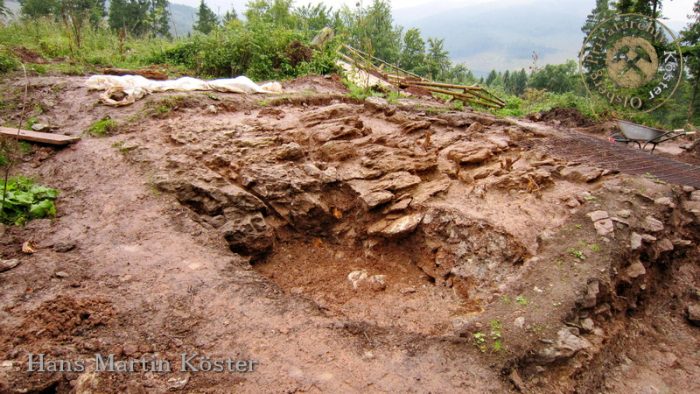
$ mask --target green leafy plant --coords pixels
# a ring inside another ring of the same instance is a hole
[[[485,352],[487,350],[486,339],[486,335],[481,332],[477,332],[473,334],[474,342],[477,347],[481,352]]]
[[[55,201],[58,196],[58,191],[47,187],[35,184],[32,180],[22,177],[16,177],[8,179],[5,196],[2,195],[5,189],[5,185],[4,181],[0,181],[0,202],[2,205],[0,209],[0,222],[8,224],[23,225],[27,220],[56,216],[56,210]]]
[[[580,250],[572,248],[570,248],[569,250],[568,248],[568,253],[574,257],[579,260],[585,260],[586,258],[585,254]]]
[[[502,338],[502,323],[498,320],[491,320],[490,323],[490,335],[492,342],[491,348],[493,352],[498,352],[503,349]]]

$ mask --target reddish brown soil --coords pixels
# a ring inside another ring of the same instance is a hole
[[[97,104],[97,93],[86,91],[83,78],[44,77],[30,80],[30,108],[45,108],[34,116],[68,134],[79,134],[107,115],[121,123],[117,134],[102,138],[84,137],[78,144],[25,162],[14,170],[61,190],[58,218],[32,221],[26,227],[0,227],[0,258],[20,258],[21,265],[0,275],[0,392],[510,392],[698,392],[698,328],[688,323],[685,308],[698,302],[700,214],[690,188],[667,184],[654,177],[617,174],[545,150],[548,141],[561,139],[563,130],[529,122],[498,119],[474,112],[428,111],[416,98],[393,105],[374,99],[361,104],[342,97],[344,91],[334,78],[310,77],[284,84],[288,94],[279,98],[199,93],[151,96],[127,108],[109,108]],[[148,357],[170,361],[178,369],[182,352],[195,352],[214,358],[254,359],[258,366],[250,373],[134,373],[76,372],[32,373],[26,371],[29,354],[46,354],[48,359],[94,360],[94,354],[114,354],[117,359]],[[347,276],[361,270],[384,277],[385,287],[361,280],[355,289]],[[17,103],[23,85],[20,79],[4,81],[3,100]],[[4,107],[0,117],[9,123],[19,118],[18,107]],[[25,256],[20,246],[31,239],[38,252]],[[598,210],[611,216],[594,223],[587,214]],[[644,234],[646,240],[633,247],[636,236]]]

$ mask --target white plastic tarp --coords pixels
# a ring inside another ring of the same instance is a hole
[[[180,78],[176,80],[160,81],[151,80],[137,75],[114,76],[106,75],[96,75],[89,78],[86,83],[87,87],[91,90],[101,90],[105,92],[99,96],[104,104],[112,106],[120,106],[129,105],[149,94],[157,92],[178,91],[211,91],[250,94],[250,93],[282,93],[282,86],[277,82],[271,82],[260,86],[245,76],[241,76],[231,79],[221,79],[206,81],[189,77]],[[116,100],[117,96],[124,96]]]

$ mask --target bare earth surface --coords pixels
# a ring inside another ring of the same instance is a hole
[[[0,260],[19,259],[22,264],[0,275],[0,392],[449,392],[700,392],[699,324],[700,320],[700,191],[666,182],[653,168],[638,176],[591,153],[583,160],[560,146],[577,134],[605,142],[595,125],[557,124],[498,118],[468,110],[455,112],[437,102],[411,99],[392,104],[374,97],[361,102],[348,99],[342,86],[333,78],[306,78],[287,83],[285,96],[273,97],[218,94],[154,95],[123,109],[103,107],[81,77],[31,78],[30,108],[42,108],[38,121],[57,126],[60,133],[80,135],[106,115],[120,123],[119,131],[101,139],[85,134],[79,143],[61,150],[37,147],[16,170],[60,191],[58,217],[0,229]],[[140,371],[129,373],[94,371],[95,353],[126,359],[169,360],[174,372]],[[183,352],[215,359],[255,360],[253,372],[180,372]],[[30,352],[54,360],[86,360],[86,372],[26,372]],[[18,121],[22,79],[3,81],[3,121]],[[23,242],[31,240],[37,252],[22,254]],[[675,160],[673,149],[663,152],[665,159]]]

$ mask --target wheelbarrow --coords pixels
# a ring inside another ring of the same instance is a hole
[[[616,120],[621,131],[617,133],[613,133],[610,137],[611,142],[630,143],[636,143],[640,149],[644,150],[648,145],[652,145],[651,153],[653,153],[657,145],[667,141],[673,140],[682,136],[694,134],[696,132],[687,132],[683,130],[666,131],[641,125],[627,121],[621,120]]]

